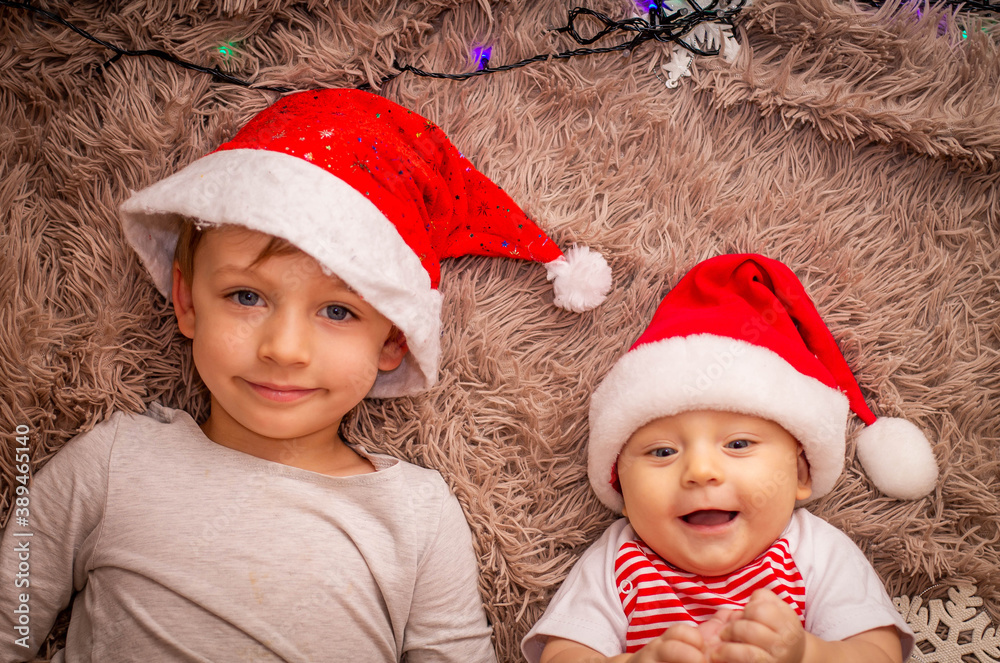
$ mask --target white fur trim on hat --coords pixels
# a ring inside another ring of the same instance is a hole
[[[619,513],[624,505],[621,495],[611,485],[611,471],[621,450],[634,431],[657,418],[695,410],[721,410],[757,416],[777,422],[802,444],[809,463],[814,497],[822,496],[832,489],[844,467],[847,417],[850,411],[847,397],[839,391],[799,372],[780,356],[765,348],[732,338],[705,333],[645,344],[629,352],[617,362],[593,394],[591,402],[588,474],[596,494],[606,506]]]
[[[925,496],[934,490],[938,476],[937,463],[928,441],[922,431],[912,423],[903,419],[879,417],[875,422],[860,432],[857,437],[856,453],[868,476],[881,492],[896,499],[911,500]]]
[[[229,224],[241,226],[286,239],[343,280],[404,332],[409,351],[398,369],[380,374],[368,397],[411,395],[435,384],[440,351],[441,298],[416,254],[409,248],[390,221],[365,196],[329,172],[298,157],[266,150],[238,149],[211,153],[172,175],[132,195],[122,206],[124,232],[149,270],[159,291],[169,298],[172,264],[181,217],[191,217],[210,225]]]

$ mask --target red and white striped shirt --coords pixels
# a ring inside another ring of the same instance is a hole
[[[626,639],[627,653],[634,653],[674,624],[696,625],[706,621],[721,608],[742,609],[748,603],[751,594],[758,589],[769,589],[791,605],[804,623],[805,583],[791,556],[787,540],[781,538],[750,564],[726,576],[705,577],[672,568],[643,542],[637,539],[622,544],[615,559],[615,580],[628,623]]]

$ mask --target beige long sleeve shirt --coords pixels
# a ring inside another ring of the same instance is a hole
[[[438,473],[387,456],[366,454],[378,471],[340,479],[262,460],[212,443],[185,412],[154,406],[144,416],[119,414],[71,441],[34,478],[30,487],[30,517],[25,528],[12,518],[0,546],[0,661],[27,661],[38,650],[59,611],[73,601],[67,644],[53,663],[137,661],[399,661],[491,661],[495,658],[477,584],[477,568],[469,529],[460,506]],[[15,587],[15,577],[24,569],[17,546],[28,546],[28,587]],[[28,605],[28,639],[18,607]]]

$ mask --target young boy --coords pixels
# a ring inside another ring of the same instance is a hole
[[[515,256],[545,262],[557,282],[557,300],[576,310],[595,305],[604,294],[576,292],[564,282],[572,264],[499,188],[471,166],[434,124],[384,99],[358,90],[333,90],[290,95],[261,113],[220,149],[131,197],[123,206],[123,227],[161,292],[172,298],[180,331],[192,340],[194,364],[211,395],[210,416],[199,426],[187,413],[153,404],[144,415],[118,414],[68,443],[37,475],[30,486],[30,517],[7,526],[0,551],[0,578],[9,579],[30,563],[30,576],[16,595],[8,585],[0,593],[0,661],[32,659],[60,611],[73,602],[66,647],[55,656],[56,663],[135,661],[493,661],[491,636],[479,595],[473,540],[459,504],[437,472],[368,451],[340,435],[341,420],[364,398],[418,393],[436,381],[440,333],[439,258],[472,253]],[[606,265],[584,249],[571,255],[605,268],[596,290],[610,286]]]
[[[906,420],[877,419],[866,406],[859,387],[833,339],[795,275],[785,265],[758,255],[723,255],[696,265],[664,299],[644,334],[615,365],[593,395],[590,414],[589,478],[602,503],[626,517],[614,523],[579,561],[521,646],[529,661],[550,663],[609,660],[672,663],[812,662],[897,663],[908,658],[914,639],[863,554],[843,533],[796,505],[831,491],[844,466],[847,415],[851,410],[869,426],[858,437],[858,454],[877,487],[894,498],[915,499],[934,489],[937,464],[924,435]]]

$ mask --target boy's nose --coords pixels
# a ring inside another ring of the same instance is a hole
[[[699,486],[723,483],[725,479],[723,469],[718,456],[713,450],[694,448],[685,451],[686,459],[683,476],[683,482],[687,485],[695,485]]]
[[[277,312],[268,317],[261,327],[261,334],[258,350],[259,359],[272,361],[280,365],[291,365],[308,363],[309,355],[309,346],[307,325],[296,316],[285,312]]]

